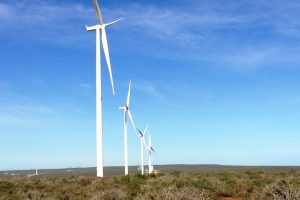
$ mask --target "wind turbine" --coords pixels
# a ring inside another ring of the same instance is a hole
[[[149,137],[148,140],[149,138],[148,143],[149,141],[148,146],[148,150],[147,148],[148,152],[148,169],[149,175],[153,172],[152,159],[151,161],[152,152],[155,152],[154,148],[152,146],[150,132],[148,136]]]
[[[102,37],[101,37],[104,54],[106,61],[110,77],[112,88],[113,95],[115,94],[114,91],[113,77],[112,75],[111,66],[108,47],[106,32],[105,28],[110,25],[113,24],[122,19],[122,18],[117,20],[110,23],[104,23],[102,17],[100,8],[98,4],[97,0],[93,0],[93,4],[96,11],[96,14],[100,24],[93,26],[89,26],[91,27],[86,26],[86,30],[89,31],[96,31],[96,146],[97,168],[97,177],[103,177],[103,157],[102,134],[102,108],[101,75],[101,71],[100,48],[100,33]]]
[[[128,149],[127,132],[127,116],[128,116],[135,131],[136,131],[136,128],[134,124],[130,110],[130,100],[131,84],[131,80],[129,83],[129,87],[127,97],[126,104],[124,106],[120,107],[119,108],[119,109],[125,111],[123,112],[124,114],[124,159],[125,175],[128,175]]]
[[[144,174],[144,156],[143,158],[144,154],[143,145],[145,146],[146,150],[148,149],[146,144],[145,141],[144,137],[147,131],[148,125],[147,123],[147,125],[143,132],[138,129],[137,129],[140,135],[139,134],[141,143],[140,145],[141,151],[140,149],[141,157],[141,172],[143,176]]]

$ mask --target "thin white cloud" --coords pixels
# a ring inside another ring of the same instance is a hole
[[[0,98],[0,124],[2,128],[6,126],[11,127],[11,126],[20,127],[47,128],[59,127],[65,126],[66,123],[74,123],[77,119],[77,117],[82,117],[82,115],[86,114],[86,110],[81,110],[77,102],[70,98],[69,99],[62,97],[53,99],[53,101],[44,101],[16,94],[11,93],[1,93]]]
[[[250,23],[255,25],[254,23],[266,25],[269,25],[269,28],[273,29],[277,32],[288,37],[295,37],[299,38],[300,36],[299,25],[300,27],[300,21],[298,20],[300,16],[299,10],[300,6],[300,1],[289,1],[285,2],[277,0],[270,3],[266,1],[259,1],[253,5],[254,9],[251,13],[247,15]]]
[[[131,31],[138,31],[149,36],[153,37],[166,42],[176,42],[180,45],[194,45],[205,38],[200,31],[195,31],[195,29],[201,29],[204,27],[210,28],[217,27],[221,27],[225,25],[237,24],[242,22],[240,18],[237,17],[230,14],[223,13],[219,13],[212,10],[208,12],[200,13],[194,10],[187,10],[172,8],[159,8],[152,6],[129,5],[129,6],[120,10],[116,9],[111,11],[114,16],[120,16],[125,15],[126,21],[124,26],[130,27]]]
[[[35,96],[34,98],[27,95],[21,94],[23,92],[16,92],[9,88],[9,90],[1,90],[1,81],[0,83],[0,123],[2,127],[6,126],[27,127],[42,127],[46,128],[59,126],[62,122],[64,123],[69,121],[69,117],[65,119],[65,116],[73,116],[74,113],[78,114],[78,106],[74,106],[74,100],[71,98],[62,96],[58,97],[59,95],[51,97],[51,100],[46,100],[41,96]],[[47,87],[43,81],[42,87]],[[5,81],[3,85],[6,85]],[[63,121],[60,119],[64,119]]]
[[[208,100],[214,97],[214,91],[210,88],[205,88],[198,85],[194,86],[190,86],[186,83],[179,84],[174,82],[169,82],[165,83],[161,81],[158,86],[155,82],[143,81],[137,81],[133,86],[133,90],[137,92],[141,95],[146,95],[145,99],[148,99],[151,103],[151,104],[155,103],[164,106],[168,108],[177,108],[178,106],[176,102],[179,98],[183,102],[188,102],[192,100],[198,99],[200,101],[204,100]]]
[[[47,126],[48,123],[49,125],[49,119],[52,115],[54,111],[51,107],[45,105],[29,103],[17,103],[9,102],[11,103],[3,102],[2,100],[0,107],[0,113],[1,111],[0,120],[0,124],[5,125],[27,126]]]
[[[146,36],[147,45],[141,50],[150,55],[154,55],[162,58],[180,60],[189,60],[210,62],[231,67],[233,69],[254,69],[262,66],[265,64],[272,64],[276,62],[282,62],[287,59],[292,60],[296,63],[300,63],[299,52],[300,47],[297,41],[300,35],[300,14],[298,11],[300,7],[300,2],[290,2],[274,1],[274,5],[264,1],[248,1],[235,3],[231,2],[225,5],[219,1],[194,1],[193,5],[182,8],[170,7],[163,7],[131,5],[121,10],[117,9],[111,12],[113,16],[124,15],[126,18],[122,28],[129,27],[129,31],[141,33]],[[296,40],[291,43],[286,40]]]
[[[228,29],[234,30],[245,29],[253,29],[262,25],[268,25],[283,34],[295,30],[300,23],[297,19],[300,17],[299,13],[295,11],[295,7],[299,8],[300,4],[294,4],[289,2],[281,3],[274,5],[267,2],[246,1],[243,3],[240,2],[237,4],[231,2],[225,5],[221,1],[207,2],[198,2],[183,8],[170,7],[168,8],[164,7],[160,8],[153,6],[143,6],[135,4],[131,4],[124,8],[120,9],[112,9],[107,12],[109,15],[118,16],[125,16],[126,20],[125,24],[134,30],[137,29],[145,34],[155,37],[164,41],[188,41],[196,42],[208,36],[207,34],[216,35],[223,37],[222,33]],[[186,35],[193,39],[185,40]],[[250,12],[244,11],[247,10],[245,6],[249,7]]]
[[[275,47],[271,46],[273,47],[264,47],[266,48],[259,47],[255,47],[243,48],[238,51],[226,53],[223,53],[219,55],[214,55],[214,56],[219,58],[218,62],[222,62],[224,67],[228,67],[241,71],[252,69],[252,70],[263,66],[266,64],[275,63],[280,60],[280,53],[282,49],[278,48],[280,47]]]
[[[167,100],[166,96],[163,93],[163,91],[160,91],[153,83],[149,82],[137,82],[133,85],[133,89],[136,90],[136,91],[148,96],[155,100],[159,102],[166,102]]]
[[[214,1],[213,3],[205,2],[194,2],[194,5],[190,5],[184,8],[169,7],[169,8],[164,7],[160,8],[152,5],[144,6],[137,4],[130,4],[123,8],[103,8],[103,11],[106,15],[106,19],[113,19],[116,17],[124,17],[127,19],[122,24],[128,28],[139,31],[165,41],[176,41],[190,44],[198,41],[204,39],[204,33],[208,30],[245,27],[252,27],[261,24],[268,24],[273,25],[277,28],[279,32],[286,34],[293,34],[298,33],[300,23],[298,19],[300,15],[294,9],[300,7],[299,3],[291,2],[270,4],[266,2],[248,2],[249,8],[251,12],[242,13],[240,9],[248,3],[246,2],[238,4],[230,3],[224,6],[222,2]],[[96,22],[94,11],[91,5],[87,5],[76,3],[52,3],[45,1],[24,1],[21,3],[14,2],[10,4],[0,4],[0,19],[2,22],[0,26],[5,26],[13,24],[22,24],[24,29],[41,28],[51,29],[51,27],[60,30],[64,33],[73,27],[74,23],[83,24]],[[194,30],[199,28],[199,32]]]
[[[0,8],[5,10],[6,16],[11,17],[5,22],[9,23],[14,22],[25,23],[26,25],[30,24],[35,25],[42,25],[46,26],[48,25],[53,26],[55,25],[60,26],[67,25],[66,21],[79,20],[89,20],[91,16],[92,9],[84,6],[85,5],[75,3],[67,4],[61,3],[55,4],[45,1],[23,1],[23,3],[19,3],[13,2],[10,4],[0,4]]]
[[[0,21],[5,21],[3,20],[7,18],[10,17],[10,9],[8,5],[1,3],[0,4]]]
[[[88,83],[81,83],[77,84],[73,89],[73,92],[76,94],[82,96],[80,95],[86,96],[91,93],[94,94],[94,86],[92,84]]]
[[[191,45],[203,39],[202,33],[196,33],[189,30],[194,27],[209,26],[221,26],[225,24],[239,23],[240,19],[225,13],[220,13],[212,11],[199,14],[194,11],[189,13],[185,10],[179,9],[158,8],[153,6],[143,6],[135,4],[130,4],[124,8],[103,8],[104,14],[107,14],[105,19],[114,19],[117,17],[124,17],[127,19],[121,24],[124,24],[123,29],[127,31],[137,31],[166,42],[176,42],[180,45],[185,44]],[[77,29],[80,23],[82,26],[96,22],[95,14],[92,6],[75,3],[61,3],[55,4],[45,1],[25,1],[17,3],[15,2],[8,4],[0,4],[0,9],[4,17],[0,18],[1,22],[0,27],[7,29],[18,30],[22,29],[23,33],[29,32],[39,34],[39,38],[45,38],[48,40],[61,42],[66,41],[72,41],[71,38],[77,41],[80,37]],[[13,23],[17,26],[12,26]]]
[[[0,11],[5,10],[0,16],[0,31],[18,37],[19,37],[22,32],[22,38],[26,37],[31,40],[39,40],[49,42],[58,45],[62,45],[66,44],[71,45],[77,45],[84,44],[87,37],[81,37],[81,35],[85,30],[85,26],[88,22],[93,21],[91,17],[93,9],[81,4],[75,3],[68,4],[64,3],[59,3],[55,4],[48,1],[23,1],[21,2],[14,2],[7,4],[0,4]]]
[[[265,33],[265,38],[270,34],[278,34],[278,37],[300,38],[300,14],[298,10],[300,2],[292,1],[284,2],[275,0],[272,4],[264,1],[252,1],[236,2],[232,1],[225,5],[219,1],[191,1],[186,7],[180,8],[175,6],[161,7],[153,5],[130,4],[122,7],[107,7],[102,9],[106,22],[121,17],[126,17],[118,26],[113,26],[121,32],[123,38],[133,42],[129,48],[136,48],[136,46],[145,46],[140,51],[148,55],[171,59],[217,61],[222,61],[226,65],[245,67],[257,66],[270,61],[288,58],[298,61],[298,51],[288,50],[289,56],[285,50],[291,46],[283,40],[279,39],[270,44],[267,39],[256,41],[254,34]],[[93,8],[91,4],[70,3],[45,1],[33,1],[25,0],[20,3],[0,3],[0,31],[8,31],[13,34],[15,29],[18,34],[22,33],[22,37],[28,37],[49,42],[58,45],[83,45],[87,44],[88,36],[83,36],[85,24],[89,25],[97,22]],[[141,37],[139,42],[134,38],[137,34]],[[295,42],[291,48],[300,49]],[[254,38],[247,40],[248,34]],[[268,46],[261,49],[260,46]],[[19,26],[10,26],[14,24]]]
[[[131,4],[122,8],[102,8],[106,19],[113,19],[117,17],[125,17],[126,21],[122,22],[126,28],[134,29],[162,40],[171,41],[180,41],[190,43],[203,39],[202,31],[231,28],[237,28],[254,27],[260,24],[269,24],[275,26],[278,31],[284,34],[293,34],[298,33],[300,24],[299,19],[300,15],[297,11],[300,6],[300,3],[292,1],[283,3],[279,0],[272,4],[266,2],[256,1],[252,1],[236,4],[232,2],[225,5],[221,2],[217,1],[211,2],[201,2],[195,1],[193,4],[183,8],[169,7],[157,7],[153,5],[144,6],[137,4]],[[76,3],[55,3],[48,1],[23,1],[18,3],[14,2],[8,4],[0,3],[0,19],[2,22],[0,26],[11,26],[11,24],[22,24],[23,26],[17,26],[23,29],[44,28],[49,29],[54,28],[62,31],[62,33],[68,31],[75,23],[84,25],[89,23],[96,22],[95,14],[92,5]],[[250,11],[243,13],[243,6],[248,5]],[[199,32],[194,30],[199,28]]]
[[[89,83],[80,83],[79,82],[78,87],[84,89],[88,89],[92,87],[93,86]]]

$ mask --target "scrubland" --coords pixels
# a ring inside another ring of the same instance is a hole
[[[98,178],[79,176],[53,177],[49,176],[17,177],[10,179],[0,179],[0,200],[37,199],[50,200],[51,199],[72,200],[78,200],[89,199],[94,200],[98,199],[105,200],[140,200],[144,199],[148,200],[158,200],[162,199],[170,200],[174,200],[178,199],[187,200],[232,199],[267,200],[300,200],[300,171],[292,170],[284,172],[280,172],[257,170],[242,170],[238,171],[190,172],[182,172],[176,171],[147,176],[149,175],[142,176],[138,174],[134,174],[129,176],[116,176],[112,177]]]

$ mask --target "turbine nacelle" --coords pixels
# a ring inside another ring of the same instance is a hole
[[[93,31],[97,29],[103,29],[107,27],[105,26],[109,26],[123,19],[124,18],[121,18],[119,19],[109,23],[104,24],[100,24],[92,26],[86,26],[86,30],[89,31]]]
[[[126,104],[123,106],[118,108],[125,111],[126,111],[125,114],[125,115],[127,114],[135,131],[137,134],[137,129],[132,118],[132,116],[130,110],[130,101],[131,85],[131,79],[129,83],[127,98],[126,100]]]
[[[122,106],[118,108],[121,110],[129,110],[129,107],[125,105],[126,106]]]

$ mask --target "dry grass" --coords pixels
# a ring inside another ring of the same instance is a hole
[[[32,199],[36,200],[41,199],[81,200],[86,199],[97,200],[95,199],[108,200],[118,199],[123,200],[157,200],[163,199],[167,200],[172,199],[187,200],[232,199],[267,200],[300,200],[300,173],[296,171],[284,172],[279,173],[268,171],[250,170],[252,171],[238,171],[198,172],[183,173],[176,171],[169,173],[162,173],[157,176],[142,176],[137,174],[128,176],[108,177],[101,179],[81,176],[59,177],[42,176],[26,178],[0,179],[0,200],[5,200]]]

